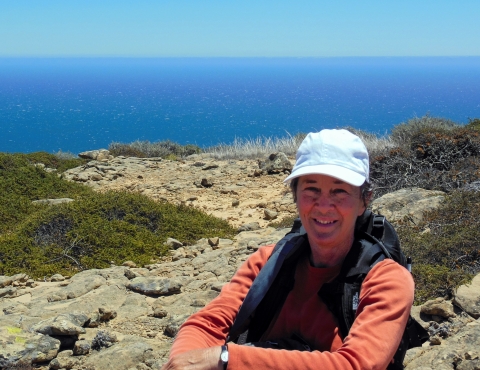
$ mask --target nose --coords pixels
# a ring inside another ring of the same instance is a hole
[[[331,209],[334,205],[334,203],[330,194],[326,194],[322,192],[317,198],[315,201],[315,206],[319,211],[327,210]]]

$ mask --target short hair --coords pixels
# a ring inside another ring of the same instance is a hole
[[[373,187],[371,183],[367,180],[365,180],[365,182],[360,186],[361,196],[365,206],[367,206],[372,196],[373,192]],[[296,193],[298,186],[299,178],[301,177],[297,177],[293,179],[292,179],[289,186],[292,192],[293,197],[295,204],[297,200]]]

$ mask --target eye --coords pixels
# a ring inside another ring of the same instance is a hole
[[[318,188],[314,187],[309,187],[305,188],[305,191],[312,192],[316,194],[321,192],[320,191]]]
[[[336,196],[343,197],[348,195],[348,193],[345,189],[339,188],[335,189],[333,189],[332,194]]]

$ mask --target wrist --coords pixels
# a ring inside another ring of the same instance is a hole
[[[222,345],[221,347],[221,351],[219,361],[223,370],[226,370],[227,368],[229,358],[229,354],[228,349],[226,345]]]

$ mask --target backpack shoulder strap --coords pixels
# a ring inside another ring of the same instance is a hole
[[[277,243],[270,257],[253,282],[238,312],[229,334],[227,341],[234,341],[246,330],[252,315],[260,304],[272,286],[285,261],[297,253],[305,240],[305,232],[302,227],[297,229],[295,224],[291,231]]]

